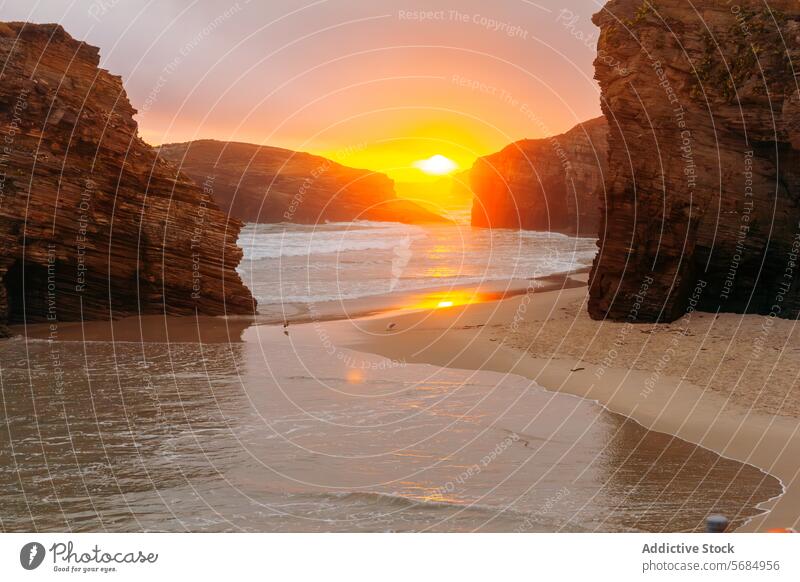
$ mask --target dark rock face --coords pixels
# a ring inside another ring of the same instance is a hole
[[[768,4],[754,0],[694,3],[698,10],[683,0],[612,0],[593,19],[601,30],[598,49],[606,58],[595,60],[596,76],[601,85],[603,110],[609,122],[609,169],[605,185],[605,219],[592,276],[589,311],[593,317],[635,321],[672,321],[692,309],[770,314],[796,318],[800,313],[798,252],[800,248],[800,104],[797,73],[800,69],[800,4],[795,0],[771,0]],[[615,63],[621,63],[629,74],[621,74]]]
[[[549,231],[594,236],[598,229],[600,213],[596,190],[602,184],[607,162],[607,123],[603,117],[580,124],[564,134],[544,139],[524,140],[511,144],[499,152],[477,160],[471,171],[470,181],[475,197],[472,214],[472,226]]]
[[[274,223],[285,222],[312,224],[327,221],[373,220],[412,223],[446,222],[443,218],[410,201],[395,198],[394,182],[384,174],[347,167],[320,156],[279,148],[243,143],[199,140],[191,142],[162,145],[160,155],[178,166],[181,171],[199,183],[211,178],[215,184],[215,200],[231,216],[246,222]]]
[[[119,78],[99,68],[98,49],[73,39],[60,26],[0,22],[0,61],[5,66],[0,73],[0,249],[0,324],[26,322],[106,319],[142,313],[191,314],[253,313],[255,302],[235,271],[243,252],[236,245],[240,224],[228,221],[212,200],[213,183],[201,189],[156,155],[153,149],[138,138],[134,112]]]

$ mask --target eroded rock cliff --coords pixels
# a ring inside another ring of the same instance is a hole
[[[215,201],[233,217],[246,222],[276,223],[285,222],[312,224],[328,221],[372,220],[411,223],[427,223],[444,222],[443,218],[410,201],[396,198],[393,181],[384,174],[348,167],[323,157],[281,148],[242,143],[211,140],[200,140],[191,142],[163,145],[160,149],[161,156],[173,162],[184,173],[200,183],[213,178],[215,185]]]
[[[592,273],[589,310],[592,317],[636,321],[674,320],[691,309],[749,312],[796,318],[800,313],[798,252],[800,248],[800,98],[797,75],[800,71],[800,2],[787,0],[688,3],[684,0],[611,0],[593,19],[601,29],[598,50],[605,57],[594,62],[601,87],[603,110],[609,122],[609,163],[604,196],[605,227],[601,229],[598,254]]]
[[[596,190],[602,183],[607,161],[607,123],[602,117],[578,125],[564,134],[542,139],[517,141],[494,154],[478,159],[471,170],[470,181],[475,196],[472,214],[472,226],[498,228],[518,228],[595,236],[598,230],[600,213]]]
[[[73,39],[61,26],[0,22],[0,146],[0,324],[49,321],[57,333],[57,321],[104,319],[142,313],[192,314],[253,313],[255,302],[235,271],[243,252],[236,245],[240,224],[227,218],[212,201],[214,184],[201,188],[182,176],[137,136],[137,125],[120,78],[98,68],[98,49]]]

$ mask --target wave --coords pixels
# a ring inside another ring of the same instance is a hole
[[[327,497],[340,502],[364,503],[382,505],[388,508],[410,508],[427,510],[448,509],[487,512],[494,514],[502,513],[515,516],[527,518],[533,516],[533,512],[520,510],[516,508],[473,503],[468,500],[431,500],[403,495],[398,493],[389,493],[370,491],[346,491],[342,492],[329,492],[318,494],[322,497]]]
[[[483,515],[477,522],[488,522],[491,517],[504,517],[511,522],[506,524],[511,532],[517,526],[524,525],[525,531],[551,531],[555,528],[563,526],[556,523],[557,516],[549,516],[542,512],[533,510],[526,511],[503,505],[496,506],[474,503],[468,501],[426,500],[393,493],[369,491],[344,491],[342,492],[327,492],[311,495],[315,497],[328,499],[337,504],[349,504],[357,506],[383,509],[388,512],[422,511],[427,512],[448,512],[441,517],[450,519],[454,513]],[[583,531],[586,529],[571,523],[566,531]]]
[[[350,240],[339,238],[336,240],[318,240],[310,239],[297,242],[285,241],[267,242],[244,246],[244,260],[256,261],[256,260],[327,254],[337,254],[349,251],[392,250],[399,246],[397,239],[377,240]]]
[[[520,230],[518,231],[510,231],[518,234],[522,238],[546,241],[559,241],[566,242],[573,241],[579,243],[588,243],[595,244],[598,238],[594,237],[579,237],[555,232],[545,231],[536,231]]]
[[[317,225],[248,225],[242,231],[239,242],[244,251],[244,259],[237,269],[262,305],[277,303],[308,303],[387,295],[393,292],[410,291],[539,277],[568,272],[590,265],[597,251],[595,240],[545,232],[459,228],[451,225],[423,226],[388,223],[361,222]]]
[[[390,509],[443,510],[441,509],[454,510],[488,512],[494,514],[503,513],[523,517],[529,517],[532,513],[509,508],[505,509],[501,506],[494,506],[472,503],[466,500],[461,501],[433,500],[411,497],[396,493],[389,493],[370,491],[346,491],[342,492],[328,492],[317,495],[334,500],[338,503],[345,503],[377,505]]]
[[[321,229],[317,227],[302,229],[259,225],[240,235],[239,244],[244,250],[244,260],[254,261],[279,258],[377,250],[392,250],[400,248],[408,248],[412,243],[426,238],[425,230],[420,227],[390,223],[378,226],[374,223],[359,223],[355,229],[349,224],[325,225],[336,227]]]

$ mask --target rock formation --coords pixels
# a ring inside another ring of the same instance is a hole
[[[410,201],[396,198],[393,181],[384,174],[344,166],[324,157],[280,148],[243,143],[208,140],[163,145],[160,149],[161,156],[177,165],[181,171],[199,183],[209,179],[215,180],[215,201],[233,217],[246,222],[276,223],[285,222],[312,224],[328,221],[372,220],[411,223],[427,223],[444,222],[443,218]]]
[[[609,170],[605,179],[604,222],[591,280],[589,311],[593,317],[633,321],[671,321],[694,309],[760,313],[784,317],[800,316],[798,252],[800,248],[800,97],[797,78],[800,73],[800,2],[787,0],[688,3],[683,0],[612,0],[593,18],[601,31],[595,68],[602,92],[603,111],[609,122]]]
[[[477,160],[471,171],[470,181],[475,196],[472,215],[472,226],[499,228],[517,228],[595,236],[598,230],[600,213],[596,190],[602,183],[607,161],[607,123],[602,117],[578,125],[566,133],[545,139],[523,140],[511,144],[499,152]]]
[[[98,49],[73,39],[61,26],[0,22],[0,140],[0,249],[0,324],[48,321],[57,335],[57,321],[104,319],[142,313],[193,314],[253,313],[255,302],[235,271],[242,253],[236,245],[240,224],[228,220],[212,201],[213,183],[200,188],[155,154],[153,149],[138,138],[135,111],[128,100],[120,78],[98,68]]]

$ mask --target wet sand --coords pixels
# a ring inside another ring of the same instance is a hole
[[[356,331],[349,323],[341,323],[342,340],[355,349],[374,352],[392,358],[462,369],[479,369],[518,374],[530,378],[547,389],[591,399],[649,429],[674,435],[726,457],[753,465],[780,479],[786,493],[759,506],[768,512],[749,521],[739,531],[759,531],[800,525],[800,425],[798,415],[797,357],[788,341],[795,332],[793,321],[778,321],[764,334],[765,317],[699,314],[669,325],[627,326],[623,323],[593,322],[585,313],[586,286],[569,289],[538,292],[501,301],[362,319]],[[753,345],[763,346],[754,354]]]
[[[724,512],[738,524],[759,513],[756,503],[780,494],[780,484],[754,467],[729,460],[680,439],[646,429],[583,398],[545,390],[521,375],[416,364],[346,348],[344,342],[378,337],[406,316],[393,312],[366,319],[248,327],[236,343],[191,341],[191,318],[171,330],[170,342],[106,341],[25,341],[18,338],[0,343],[3,366],[3,411],[10,438],[0,448],[0,494],[4,509],[0,529],[11,531],[438,531],[546,532],[567,531],[698,531],[709,512]],[[440,290],[415,299],[406,315],[442,321],[465,306],[430,310],[419,306],[465,300],[463,289],[454,295]],[[505,304],[480,293],[481,306],[496,308]],[[179,328],[187,332],[184,342],[173,341]],[[374,337],[366,328],[384,322]],[[85,324],[85,334],[91,337],[95,324]],[[98,334],[108,331],[108,324],[96,324]],[[138,322],[146,329],[151,319]]]
[[[180,318],[148,317],[57,326],[57,338],[62,345],[85,341],[100,347],[107,341],[127,342],[135,353],[137,343],[148,344],[171,363],[163,378],[170,383],[175,348],[158,347],[184,343],[205,346],[200,352],[180,350],[186,371],[205,379],[209,348],[218,345],[220,362],[232,354],[248,354],[249,365],[226,364],[213,374],[228,384],[258,387],[265,372],[286,347],[319,342],[321,329],[340,349],[353,350],[354,358],[365,352],[404,362],[503,374],[503,378],[525,377],[548,389],[593,400],[657,433],[629,431],[613,465],[626,466],[625,455],[636,454],[633,472],[625,478],[625,491],[635,490],[636,510],[661,511],[649,527],[665,527],[664,511],[677,512],[670,528],[693,529],[699,507],[738,507],[730,517],[747,532],[796,525],[800,500],[796,479],[800,466],[800,449],[797,436],[795,366],[772,354],[792,355],[784,346],[793,332],[792,322],[777,322],[768,334],[761,333],[764,318],[697,314],[693,320],[666,326],[638,326],[628,329],[621,324],[593,322],[585,315],[586,273],[551,278],[533,283],[525,281],[495,283],[477,288],[400,294],[361,302],[338,302],[300,309],[288,305],[252,318]],[[759,382],[736,382],[744,367],[755,364],[780,370],[782,374]],[[732,332],[740,342],[759,340],[758,360],[748,365],[740,344],[731,343]],[[758,507],[771,512],[753,517],[753,504],[781,492],[767,472],[782,480],[786,493]],[[32,338],[47,339],[52,330],[46,325],[20,327]],[[677,499],[699,494],[690,514]],[[758,467],[763,472],[713,456],[711,452]],[[131,381],[135,388],[140,366],[131,364]],[[687,485],[691,490],[677,496],[671,487]],[[288,340],[277,322],[290,321]],[[338,372],[345,386],[351,385],[349,373]],[[630,526],[641,527],[640,517],[632,515]],[[119,370],[116,353],[108,370]],[[243,380],[242,369],[250,369],[252,378]],[[665,363],[662,356],[668,348],[672,357]],[[298,390],[290,376],[287,388]],[[193,371],[199,357],[205,364]],[[691,451],[687,442],[703,447]],[[617,500],[629,494],[617,490]],[[499,531],[513,527],[506,522]],[[256,527],[263,531],[271,522]]]
[[[121,318],[111,321],[61,322],[54,326],[48,322],[9,326],[13,333],[33,339],[50,339],[56,341],[84,342],[89,341],[109,341],[151,343],[204,343],[209,344],[241,342],[243,331],[254,325],[266,325],[284,323],[297,324],[343,320],[381,314],[415,306],[420,309],[436,307],[436,297],[465,302],[488,302],[525,294],[533,288],[543,291],[582,286],[582,282],[571,279],[569,274],[544,277],[534,280],[518,280],[487,282],[477,285],[464,285],[448,288],[446,292],[438,289],[411,291],[357,299],[306,304],[262,305],[255,316],[233,316],[229,317],[148,315]]]

